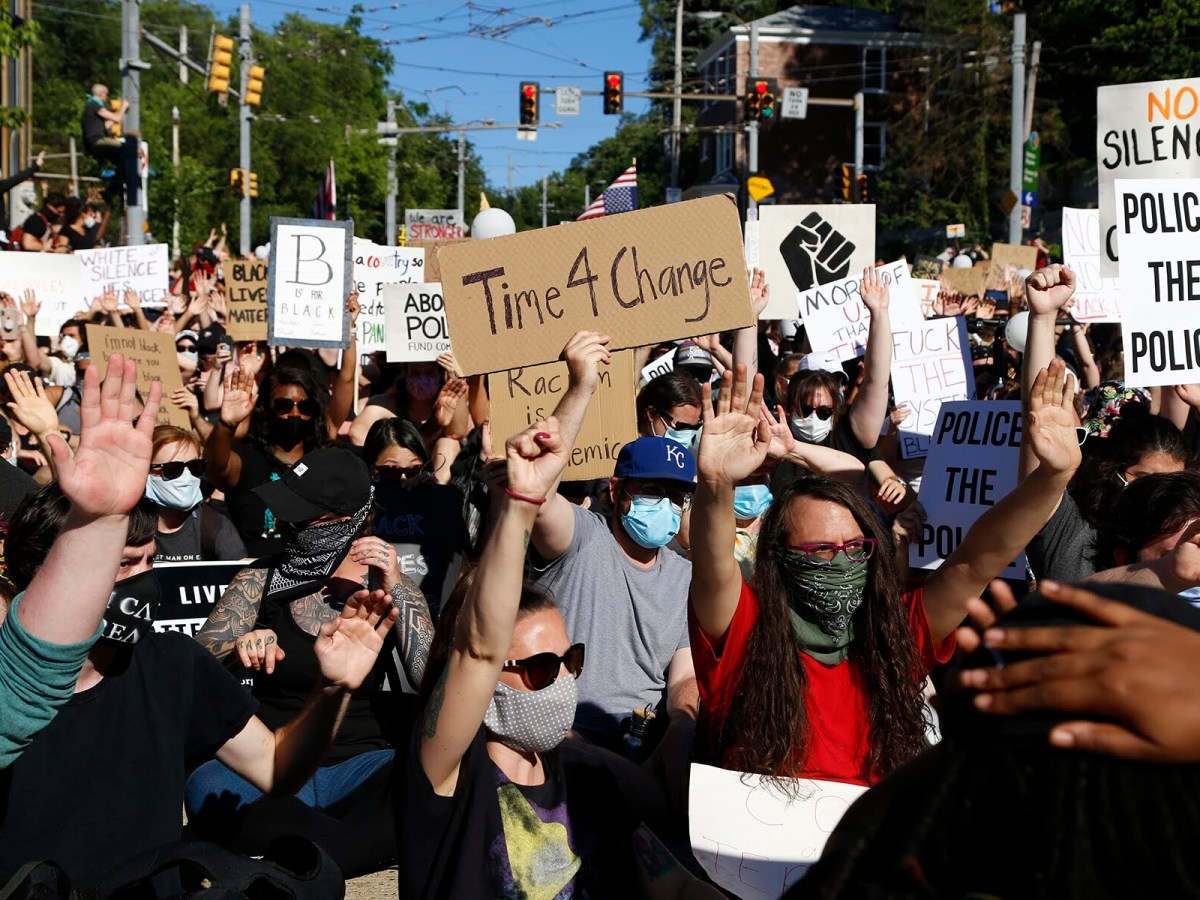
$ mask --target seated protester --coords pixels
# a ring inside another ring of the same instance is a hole
[[[636,410],[639,435],[664,437],[676,441],[693,451],[698,444],[701,414],[700,405],[701,399],[699,383],[690,373],[672,371],[653,378],[637,393]]]
[[[336,619],[325,626],[315,649],[318,663],[311,672],[315,685],[292,720],[272,733],[255,714],[256,702],[212,656],[186,634],[152,631],[159,594],[153,569],[155,514],[139,505],[129,522],[104,618],[103,634],[89,653],[75,686],[75,693],[0,780],[0,878],[6,881],[27,861],[52,858],[65,869],[74,888],[86,890],[121,862],[179,840],[185,768],[215,757],[263,791],[288,795],[308,779],[330,742],[351,696],[373,667],[395,614],[383,593],[356,592]],[[56,537],[74,538],[75,518],[71,501],[54,485],[47,485],[25,501],[7,537],[11,573],[17,589],[28,588],[43,559],[67,566],[74,582],[101,565],[101,559],[46,557]],[[104,468],[87,470],[93,482],[86,490],[103,494]],[[136,481],[142,486],[149,457],[142,450]]]
[[[1130,564],[1157,560],[1174,550],[1189,528],[1200,516],[1200,476],[1189,470],[1174,473],[1146,475],[1137,479],[1121,492],[1096,534],[1093,560],[1097,571]]]
[[[566,466],[569,452],[552,418],[510,439],[507,448],[507,490],[501,494],[496,521],[468,589],[458,591],[443,615],[430,662],[430,678],[422,688],[423,725],[413,731],[413,748],[403,760],[395,801],[400,896],[408,898],[506,897],[721,897],[720,892],[692,877],[622,801],[621,787],[593,750],[566,738],[575,717],[577,675],[586,670],[584,645],[573,641],[550,596],[521,583],[526,545],[538,511]]]
[[[979,593],[1020,551],[1047,518],[1080,459],[1071,407],[1073,388],[1060,361],[1038,377],[1022,439],[1032,444],[1040,466],[977,521],[947,560],[916,589],[903,591],[889,533],[858,492],[839,482],[815,475],[793,481],[773,502],[759,533],[754,585],[746,585],[728,548],[734,541],[733,487],[759,469],[768,454],[770,435],[760,415],[762,382],[758,377],[752,386],[725,378],[716,416],[706,415],[698,460],[699,479],[692,517],[693,573],[689,598],[689,626],[700,695],[704,757],[723,767],[773,777],[798,777],[870,784],[915,755],[925,743],[921,685],[932,665],[950,658],[953,631],[963,618],[967,599]]]
[[[45,195],[42,207],[32,213],[21,226],[21,250],[38,251],[53,249],[57,234],[57,228],[61,225],[67,197],[59,191],[51,191]]]
[[[155,428],[153,439],[153,457],[146,483],[146,496],[157,507],[156,562],[237,560],[246,557],[246,549],[232,523],[217,510],[202,502],[201,480],[206,470],[206,463],[201,457],[201,441],[191,432],[174,426],[165,425]]]
[[[280,480],[261,485],[256,490],[263,502],[276,512],[286,535],[283,552],[239,571],[196,636],[198,644],[229,665],[252,667],[260,717],[271,728],[283,727],[307,701],[324,629],[334,620],[346,598],[366,588],[383,591],[397,610],[387,650],[363,686],[348,701],[338,738],[321,759],[321,766],[309,781],[292,789],[300,803],[338,819],[353,815],[357,798],[371,804],[373,798],[358,791],[393,761],[392,737],[402,741],[398,716],[399,682],[386,694],[392,647],[398,651],[411,685],[420,685],[433,632],[427,606],[419,588],[398,570],[395,550],[379,538],[370,536],[373,490],[367,467],[348,449],[326,448],[307,454]],[[262,788],[219,760],[200,766],[188,779],[185,798],[189,822],[197,835],[247,853],[260,854],[273,837],[298,829],[293,814],[251,816],[245,810],[263,795]],[[377,830],[392,823],[385,815],[367,840],[359,834],[354,858],[341,857],[335,848],[325,846],[347,875],[388,865],[394,849],[390,834]]]
[[[428,447],[432,448],[449,428],[463,435],[471,429],[466,401],[467,385],[463,379],[449,378],[446,370],[437,362],[411,362],[388,368],[387,372],[392,375],[392,384],[385,392],[372,396],[351,425],[349,436],[352,443],[362,446],[372,425],[377,421],[395,416],[405,419],[418,428]]]
[[[96,243],[96,223],[93,215],[91,226],[88,222],[90,211],[85,201],[77,197],[69,197],[65,203],[62,229],[59,235],[59,240],[71,253],[81,250],[88,250],[94,248]]]

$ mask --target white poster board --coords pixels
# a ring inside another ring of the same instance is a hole
[[[353,243],[355,289],[359,292],[360,312],[357,328],[359,350],[364,353],[387,349],[383,287],[389,284],[420,283],[425,282],[424,269],[425,250],[421,248],[390,247],[355,237]]]
[[[387,362],[433,361],[442,353],[450,350],[441,283],[423,283],[419,284],[388,284],[383,287],[383,305],[385,312]]]
[[[1076,276],[1075,306],[1071,309],[1071,316],[1078,322],[1119,322],[1119,280],[1114,277],[1104,277],[1101,272],[1100,213],[1098,209],[1063,208],[1062,241],[1064,261]]]
[[[798,797],[790,799],[763,777],[693,763],[690,770],[689,803],[689,828],[693,854],[710,878],[723,889],[745,900],[768,900],[781,897],[817,861],[829,836],[852,803],[867,790],[862,786],[822,781],[796,780]]]
[[[432,240],[461,239],[467,235],[462,210],[446,209],[407,209],[405,214],[406,242],[418,240]]]
[[[893,328],[891,376],[895,403],[907,406],[910,415],[899,425],[899,449],[904,459],[926,456],[943,402],[969,400],[974,396],[973,371],[965,317],[957,316],[932,319],[914,325],[899,325]]]
[[[813,351],[835,353],[843,363],[865,353],[871,316],[860,296],[861,270],[850,277],[797,294],[800,315]],[[918,326],[923,319],[914,281],[903,259],[879,267],[882,280],[889,288],[889,316],[893,330],[903,325]]]
[[[1022,421],[1019,401],[954,401],[942,403],[940,413],[928,451],[918,498],[927,514],[918,539],[909,546],[909,565],[914,568],[937,569],[961,543],[967,531],[984,513],[1015,488],[1017,483]],[[1023,553],[1000,573],[1000,578],[1025,579],[1025,558]]]
[[[863,269],[875,263],[875,206],[868,204],[831,204],[827,205],[768,205],[759,207],[758,250],[758,266],[763,269],[771,289],[771,301],[759,318],[769,320],[794,318],[793,298],[796,292],[804,292],[816,286],[840,281],[852,275],[860,275]]]
[[[81,269],[81,289],[88,302],[109,288],[113,288],[123,303],[123,294],[129,290],[137,291],[142,306],[164,306],[170,289],[169,277],[168,249],[166,244],[143,245],[114,247],[76,251],[75,256]]]
[[[272,218],[268,283],[268,344],[317,348],[346,348],[349,344],[349,318],[345,312],[345,301],[352,289],[352,222],[286,218]]]
[[[20,304],[26,290],[33,290],[41,306],[35,324],[36,336],[56,337],[62,323],[74,317],[75,313],[86,310],[90,301],[83,298],[81,266],[74,255],[27,252],[11,252],[4,254],[0,263],[0,290],[8,293]]]
[[[1200,178],[1200,154],[1195,146],[1197,129],[1200,125],[1200,77],[1098,87],[1097,163],[1099,196],[1102,276],[1117,277],[1120,240],[1118,226],[1120,211],[1116,202],[1115,181],[1123,178],[1152,179]]]
[[[674,369],[673,361],[674,357],[674,352],[667,352],[648,363],[641,369],[640,376],[640,383],[644,384],[658,376],[672,372]]]
[[[1121,179],[1116,182],[1116,199],[1119,211],[1118,232],[1121,243],[1120,282],[1124,308],[1122,335],[1125,363],[1125,383],[1130,386],[1151,387],[1200,382],[1200,302],[1200,243],[1200,180]]]
[[[919,305],[923,317],[928,318],[935,314],[935,304],[941,289],[941,282],[937,279],[914,279],[914,286],[917,293]]]

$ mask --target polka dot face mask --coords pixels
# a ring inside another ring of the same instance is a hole
[[[499,681],[483,721],[491,733],[503,743],[517,751],[542,753],[551,750],[564,740],[573,724],[578,697],[576,679],[569,674],[562,674],[548,687],[535,691],[521,691]]]

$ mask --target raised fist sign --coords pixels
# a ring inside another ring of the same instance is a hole
[[[803,219],[800,225],[795,227],[780,244],[780,252],[798,291],[804,291],[821,284],[827,283],[847,277],[856,246],[838,231],[817,212],[812,212]]]

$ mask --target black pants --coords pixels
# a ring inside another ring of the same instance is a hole
[[[139,139],[132,136],[126,136],[119,138],[104,138],[87,147],[87,151],[93,158],[114,164],[116,168],[116,180],[123,188],[126,208],[135,206],[139,203],[140,178],[138,172]]]

